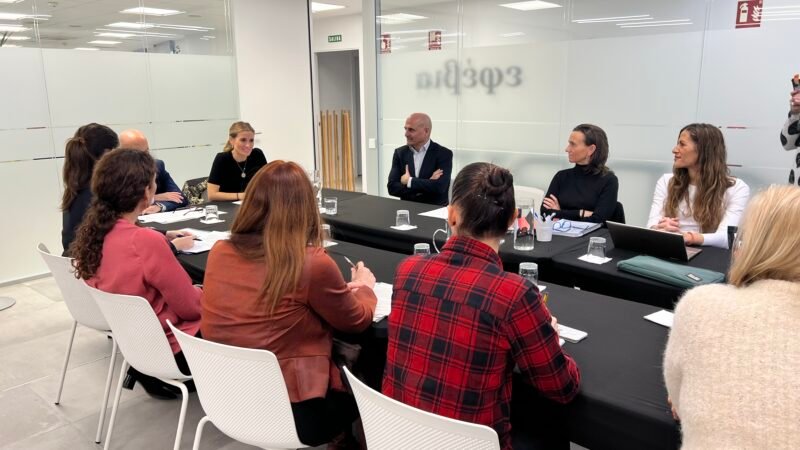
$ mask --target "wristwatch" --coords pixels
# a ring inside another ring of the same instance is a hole
[[[163,212],[165,209],[165,205],[163,203],[159,202],[155,202],[155,205],[159,206],[160,210],[160,212]]]

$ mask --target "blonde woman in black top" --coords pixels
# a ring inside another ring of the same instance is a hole
[[[249,182],[260,168],[268,163],[261,149],[254,148],[254,139],[255,133],[253,128],[249,123],[240,121],[231,125],[229,132],[229,139],[222,152],[217,154],[213,163],[207,185],[209,201],[235,201],[243,199],[245,190]]]

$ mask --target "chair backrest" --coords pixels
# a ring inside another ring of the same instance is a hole
[[[98,330],[105,331],[111,330],[108,323],[94,300],[89,293],[83,280],[76,278],[71,258],[64,257],[51,254],[44,244],[40,243],[37,248],[39,253],[51,272],[61,293],[67,307],[74,320],[84,326]]]
[[[545,192],[541,189],[533,187],[525,186],[514,184],[515,199],[518,205],[522,199],[532,200],[533,204],[534,211],[538,212],[541,207]]]
[[[615,210],[612,216],[609,220],[619,223],[625,224],[625,214],[623,204],[617,201]]]
[[[368,448],[381,450],[390,449],[416,449],[427,448],[461,450],[500,450],[498,435],[491,427],[460,421],[419,410],[387,397],[373,390],[358,379],[345,367],[343,368],[355,397],[363,424]]]
[[[86,287],[96,302],[109,324],[122,353],[129,364],[139,371],[147,375],[163,378],[180,380],[192,378],[181,373],[175,361],[170,345],[158,319],[150,304],[142,297],[108,293],[88,286]]]
[[[182,193],[190,205],[195,205],[207,202],[208,198],[207,193],[207,177],[202,177],[200,178],[190,179],[185,182],[182,188]]]
[[[168,322],[180,345],[192,373],[200,402],[205,412],[218,429],[234,439],[255,446],[277,448],[290,448],[307,447],[298,438],[288,393],[277,357],[269,351],[236,347],[213,342],[191,336],[179,330]]]

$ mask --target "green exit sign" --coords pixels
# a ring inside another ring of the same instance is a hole
[[[328,42],[330,43],[334,43],[341,42],[342,40],[342,35],[340,34],[336,34],[338,35],[329,35],[328,38]]]

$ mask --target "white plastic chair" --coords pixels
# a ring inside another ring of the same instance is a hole
[[[520,200],[531,200],[535,212],[539,212],[545,193],[543,190],[538,188],[519,185],[515,184],[514,187],[516,203],[519,207]]]
[[[188,390],[183,382],[192,379],[191,376],[183,374],[178,367],[166,336],[156,315],[149,303],[142,297],[108,293],[86,286],[110,325],[124,358],[110,418],[104,449],[109,449],[119,403],[125,374],[130,365],[143,374],[151,376],[180,389],[182,394],[182,401],[174,446],[175,450],[179,449],[184,425],[188,399]]]
[[[191,336],[177,329],[168,321],[170,327],[177,338],[192,373],[200,402],[207,415],[200,420],[197,427],[193,449],[198,450],[204,426],[209,420],[221,431],[235,440],[258,447],[276,449],[307,448],[298,438],[286,384],[276,356],[267,350],[242,348],[213,342]]]
[[[354,376],[347,368],[343,368],[355,397],[365,432],[367,447],[371,450],[392,450],[429,448],[443,450],[500,450],[498,435],[491,427],[461,421],[441,416],[417,409],[385,396],[373,390]]]
[[[117,344],[102,313],[88,291],[85,282],[75,277],[72,259],[51,254],[44,244],[40,243],[37,248],[39,253],[51,272],[61,293],[65,303],[73,319],[73,323],[62,367],[58,390],[55,402],[57,406],[60,402],[66,373],[76,330],[78,324],[101,332],[112,338],[112,350],[96,434],[95,442],[99,444],[105,419],[117,352]]]

